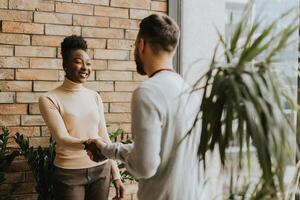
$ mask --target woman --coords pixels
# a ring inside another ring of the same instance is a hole
[[[65,38],[61,45],[61,52],[63,60],[63,68],[66,74],[63,84],[59,87],[41,96],[39,100],[39,105],[42,116],[57,144],[56,155],[54,162],[55,167],[54,176],[54,187],[55,199],[64,200],[104,200],[108,198],[111,172],[117,192],[116,198],[122,198],[124,190],[124,188],[120,180],[119,170],[115,161],[107,160],[98,163],[91,160],[85,152],[83,142],[90,138],[102,138],[107,141],[110,142],[105,123],[103,104],[101,99],[97,92],[88,89],[82,86],[82,83],[86,82],[92,70],[91,65],[91,61],[87,53],[87,43],[82,37],[73,35]]]

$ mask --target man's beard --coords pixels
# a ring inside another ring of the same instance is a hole
[[[144,65],[138,54],[138,50],[136,49],[134,54],[135,58],[136,68],[138,74],[143,75],[147,75],[144,69]]]

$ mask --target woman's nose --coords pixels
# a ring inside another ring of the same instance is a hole
[[[81,68],[83,70],[85,70],[87,67],[86,63],[83,62]]]

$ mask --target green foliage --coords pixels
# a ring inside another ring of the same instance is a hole
[[[20,149],[20,155],[24,155],[32,171],[37,184],[36,189],[39,195],[38,200],[50,200],[54,199],[53,188],[53,181],[52,176],[54,168],[53,162],[55,157],[55,148],[56,146],[54,141],[50,138],[49,146],[43,149],[40,145],[37,149],[29,145],[29,140],[22,135],[17,132],[14,137],[15,141],[19,145]],[[134,180],[133,176],[130,175],[125,168],[124,164],[121,163],[117,166],[120,168],[122,181],[129,180]],[[117,129],[117,130],[111,133],[110,138],[114,141],[125,132],[121,129]],[[127,139],[122,141],[124,143],[131,143],[131,141],[128,137]]]
[[[29,165],[32,171],[37,184],[36,189],[39,195],[38,198],[40,200],[50,200],[54,199],[52,173],[53,175],[54,167],[53,163],[55,156],[55,144],[50,137],[49,147],[43,148],[40,146],[37,148],[30,147],[28,139],[24,138],[24,136],[16,133],[14,137],[15,141],[16,141],[20,148],[20,154],[26,158]]]
[[[5,181],[5,172],[6,170],[10,165],[14,159],[15,157],[19,155],[19,153],[18,151],[14,151],[12,152],[7,150],[7,145],[9,137],[9,132],[8,128],[4,127],[1,127],[2,131],[2,134],[0,134],[0,184],[4,182],[2,181]]]
[[[243,198],[251,193],[249,199],[284,199],[286,192],[283,180],[285,166],[293,162],[294,157],[291,149],[293,141],[289,141],[290,136],[296,137],[293,122],[285,115],[284,102],[288,102],[290,108],[294,111],[298,109],[291,96],[280,91],[276,74],[272,71],[271,66],[278,54],[288,46],[291,36],[299,28],[297,18],[280,32],[275,32],[275,29],[279,22],[288,16],[288,13],[293,13],[294,10],[291,10],[268,25],[263,27],[261,21],[255,20],[249,31],[249,17],[247,13],[238,24],[229,42],[226,42],[219,33],[220,43],[216,48],[214,55],[211,61],[210,68],[205,75],[196,82],[193,88],[196,90],[202,89],[202,80],[205,80],[203,100],[200,109],[202,116],[202,129],[200,143],[198,151],[199,157],[205,161],[205,156],[208,151],[212,150],[218,145],[222,165],[225,166],[226,162],[226,150],[233,144],[239,145],[239,164],[240,170],[243,166],[243,149],[247,149],[247,159],[250,164],[250,146],[253,145],[256,150],[256,154],[262,174],[259,182],[252,188],[248,182],[242,193],[237,194],[231,189],[230,199],[235,199],[235,196],[243,196]],[[220,45],[224,51],[225,62],[218,62],[216,57],[219,50]],[[263,30],[258,34],[258,29]]]
[[[119,128],[111,133],[110,136],[111,141],[115,142],[119,140],[118,139],[119,137],[121,143],[126,144],[130,144],[134,142],[129,138],[127,133],[123,130]],[[118,163],[118,168],[120,169],[120,173],[122,182],[126,181],[124,180],[129,180],[131,181],[136,180],[127,170],[124,163]],[[126,135],[126,138],[124,138],[124,135]]]

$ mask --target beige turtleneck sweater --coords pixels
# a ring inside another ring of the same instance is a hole
[[[70,169],[80,169],[94,167],[103,164],[108,161],[97,163],[91,160],[84,149],[83,142],[90,138],[102,138],[109,142],[110,142],[106,127],[103,105],[101,98],[97,92],[88,89],[82,86],[82,84],[75,83],[65,78],[63,84],[59,87],[42,95],[39,99],[39,105],[40,111],[57,144],[56,151],[56,156],[54,161],[54,165],[61,168]],[[112,164],[112,175],[114,180],[120,178],[118,167],[115,161],[109,160]]]

